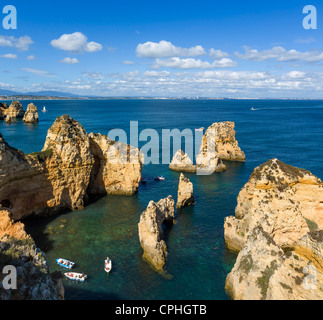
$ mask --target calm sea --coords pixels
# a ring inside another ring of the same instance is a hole
[[[322,146],[323,136],[323,101],[247,100],[120,100],[88,101],[73,100],[69,101],[34,101],[39,110],[46,106],[48,113],[40,113],[40,123],[36,125],[25,125],[20,121],[8,125],[0,121],[0,131],[9,144],[28,153],[41,150],[49,127],[59,115],[68,114],[81,123],[88,132],[108,133],[111,129],[119,128],[129,132],[130,121],[139,121],[139,130],[153,128],[159,132],[163,129],[194,129],[208,126],[217,121],[232,121],[236,123],[237,139],[247,158],[247,163],[229,163],[227,172],[205,177],[187,174],[193,183],[197,205],[177,211],[176,222],[167,236],[169,253],[166,271],[162,274],[157,273],[141,259],[142,253],[138,238],[137,226],[140,215],[151,200],[157,201],[171,194],[176,200],[179,174],[168,170],[168,165],[148,165],[143,167],[143,176],[148,179],[148,184],[140,186],[139,193],[132,197],[107,196],[90,205],[83,211],[62,214],[54,217],[27,221],[27,230],[32,234],[40,248],[46,252],[52,271],[61,270],[54,260],[60,257],[76,262],[75,271],[88,274],[88,281],[82,284],[64,280],[67,299],[229,299],[224,290],[225,278],[233,266],[236,256],[225,248],[223,236],[224,217],[234,214],[237,196],[255,167],[274,157],[289,164],[309,170],[323,178]],[[104,260],[107,255],[113,259],[113,272],[108,275],[103,271]],[[154,182],[153,177],[163,174],[167,180],[163,182]],[[31,101],[22,101],[24,108]],[[257,111],[250,111],[252,107]]]

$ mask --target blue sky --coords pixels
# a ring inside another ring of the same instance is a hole
[[[88,2],[58,0],[53,2],[43,1],[11,1],[2,5],[14,5],[18,13],[18,30],[6,30],[0,27],[0,71],[2,75],[0,88],[23,91],[57,90],[85,95],[116,96],[185,96],[279,98],[288,97],[323,98],[323,34],[321,30],[321,20],[323,26],[323,3],[318,1],[297,0],[283,1],[201,1],[96,1]],[[305,5],[314,5],[317,10],[317,30],[304,30],[302,23],[305,16],[302,12]]]

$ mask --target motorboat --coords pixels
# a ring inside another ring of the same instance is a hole
[[[112,260],[108,258],[105,260],[105,263],[104,268],[105,272],[110,273],[112,269]]]
[[[42,112],[45,113],[47,112],[47,110],[45,106],[43,106]]]
[[[147,183],[147,180],[144,178],[142,178],[141,181],[143,183]]]
[[[72,269],[74,267],[75,263],[65,259],[59,258],[60,259],[56,259],[57,264],[63,267],[68,269]]]
[[[154,179],[157,181],[165,181],[166,179],[166,178],[162,176],[159,176]]]
[[[71,280],[83,282],[87,279],[87,274],[86,276],[83,272],[82,274],[80,273],[75,273],[69,272],[71,273],[66,273],[64,274],[67,278]]]

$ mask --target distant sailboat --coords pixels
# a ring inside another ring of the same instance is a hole
[[[250,110],[252,111],[256,111],[256,109],[252,107]]]
[[[44,105],[42,112],[45,113],[47,112],[47,110],[45,106]]]

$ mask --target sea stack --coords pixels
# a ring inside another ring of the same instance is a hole
[[[323,278],[323,184],[321,180],[309,172],[286,164],[276,159],[272,159],[255,169],[248,182],[239,194],[235,217],[228,217],[225,221],[225,237],[226,243],[229,248],[239,252],[236,263],[226,281],[226,290],[235,300],[256,300],[265,299],[269,300],[314,299],[323,299],[323,292],[320,287]],[[308,275],[315,272],[317,286],[310,286]]]
[[[161,200],[157,203],[151,201],[145,211],[141,214],[140,221],[138,225],[139,233],[139,238],[141,246],[144,252],[142,257],[151,264],[157,271],[162,271],[166,263],[167,250],[167,246],[164,240],[164,232],[161,226],[165,223],[170,224],[174,223],[175,213],[175,203],[171,196]]]
[[[89,135],[90,149],[94,157],[94,165],[92,170],[88,193],[98,195],[110,194],[117,195],[134,195],[138,190],[141,179],[141,175],[144,158],[143,154],[138,150],[140,149],[112,140],[105,135],[92,133]]]
[[[184,151],[180,150],[178,150],[175,154],[173,158],[169,167],[169,169],[174,171],[183,172],[195,173],[196,171],[196,167],[193,163],[193,162],[190,158]]]
[[[178,198],[176,208],[179,209],[184,208],[182,207],[194,205],[195,202],[194,197],[193,189],[193,185],[188,178],[185,177],[183,173],[181,173],[180,178],[178,192]]]
[[[235,123],[227,121],[225,122],[220,122],[212,124],[206,131],[203,137],[200,153],[207,154],[207,153],[212,154],[215,152],[214,158],[219,158],[222,160],[231,161],[235,161],[244,162],[246,159],[244,152],[240,148],[236,140]]]
[[[24,115],[23,120],[26,123],[37,123],[39,122],[39,118],[37,108],[33,103],[31,103],[27,106],[27,110]]]
[[[8,108],[4,109],[4,111],[3,112],[5,116],[10,116],[10,118],[23,118],[25,113],[21,104],[19,101],[13,101]]]

